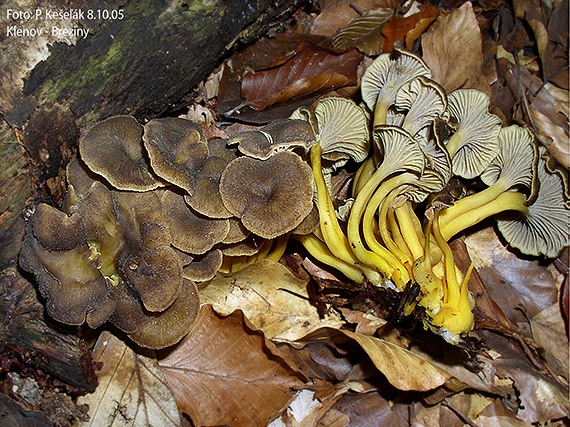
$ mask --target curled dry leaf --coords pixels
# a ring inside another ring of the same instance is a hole
[[[225,318],[215,313],[210,306],[202,306],[197,324],[190,334],[171,352],[158,361],[182,411],[188,414],[196,425],[229,425],[236,427],[263,426],[287,404],[294,394],[292,390],[303,385],[302,377],[289,368],[282,359],[271,353],[262,334],[251,329],[241,312],[235,312]]]
[[[107,425],[155,426],[174,427],[179,427],[181,423],[180,415],[173,395],[153,355],[147,356],[136,353],[123,342],[108,331],[104,331],[100,336],[93,352],[93,361],[102,363],[102,368],[98,375],[99,385],[95,392],[78,399],[79,404],[89,404],[89,421],[79,423],[80,427],[95,427]]]
[[[367,354],[376,367],[387,379],[393,386],[401,390],[427,391],[437,388],[453,377],[450,374],[418,355],[397,345],[381,339],[360,334],[347,330],[327,328],[321,328],[298,341],[305,342],[328,340],[339,340],[347,339],[354,340]]]
[[[435,28],[422,36],[423,59],[429,67],[432,73],[432,79],[441,84],[448,93],[460,88],[472,88],[480,90],[489,95],[491,94],[490,86],[481,73],[483,57],[481,33],[471,3],[467,2],[447,15],[440,16],[435,23]]]
[[[368,11],[352,20],[347,27],[342,29],[332,40],[333,48],[341,50],[355,48],[368,55],[380,55],[382,52],[382,46],[384,39],[382,35],[382,29],[395,11],[391,8],[379,8],[379,9]]]
[[[243,79],[241,91],[248,105],[255,110],[262,110],[276,103],[304,96],[309,94],[356,84],[357,78],[356,70],[364,55],[353,49],[339,55],[320,48],[310,43],[305,42],[302,49],[294,56],[282,65],[278,67],[246,74]]]
[[[241,309],[252,324],[257,328],[263,331],[268,339],[293,341],[322,326],[339,327],[343,324],[340,318],[333,314],[321,319],[315,306],[309,301],[307,289],[307,281],[295,277],[285,266],[269,259],[265,259],[230,275],[219,274],[200,290],[201,302],[212,304],[217,312],[226,315],[237,309]]]
[[[426,6],[421,8],[420,12],[411,15],[406,17],[397,17],[393,16],[387,24],[383,27],[382,33],[385,37],[382,47],[382,52],[391,52],[395,43],[399,41],[411,51],[414,43],[439,15],[439,10],[431,4],[427,4]]]

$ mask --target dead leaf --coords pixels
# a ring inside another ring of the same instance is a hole
[[[269,339],[283,341],[293,341],[322,326],[338,327],[343,324],[340,318],[333,313],[321,319],[317,309],[308,299],[307,281],[296,278],[286,267],[279,263],[266,259],[230,275],[220,273],[213,279],[205,284],[199,291],[202,303],[207,304],[212,304],[215,310],[223,315],[227,315],[237,309],[241,309],[249,321],[258,329],[262,330]]]
[[[391,8],[382,8],[374,10],[368,11],[361,16],[355,18],[332,39],[333,48],[340,50],[344,50],[352,48],[356,48],[367,55],[380,55],[382,52],[382,47],[384,40],[382,33],[382,29],[395,11]]]
[[[350,421],[348,427],[375,427],[379,426],[402,427],[406,427],[410,426],[407,414],[403,410],[402,405],[390,401],[378,392],[372,392],[368,393],[346,393],[333,407],[333,409],[347,415]]]
[[[464,239],[470,257],[482,280],[494,301],[512,322],[527,322],[528,318],[536,315],[556,302],[558,297],[557,289],[562,281],[562,277],[551,264],[547,269],[539,260],[519,258],[515,253],[511,252],[503,245],[492,227],[488,227],[470,234]]]
[[[203,306],[196,325],[189,335],[171,352],[158,361],[181,409],[191,417],[196,426],[229,424],[233,427],[263,426],[284,407],[294,394],[292,390],[303,385],[300,375],[290,369],[281,358],[273,355],[269,350],[262,334],[251,329],[241,312],[235,312],[227,317],[217,315],[210,306]]]
[[[332,342],[311,342],[306,344],[301,348],[297,348],[288,343],[276,344],[280,355],[286,360],[288,364],[296,369],[312,380],[318,379],[333,382],[338,382],[345,381],[354,369],[354,354],[337,346]]]
[[[569,381],[569,365],[570,355],[568,343],[568,336],[566,333],[564,322],[561,315],[560,304],[557,302],[532,318],[530,323],[533,338],[543,350],[543,355],[552,371]]]
[[[360,334],[343,329],[322,328],[299,340],[302,342],[345,339],[354,340],[366,353],[379,371],[387,378],[391,385],[401,390],[427,391],[439,387],[452,377],[450,374],[410,351],[384,340]]]
[[[341,54],[336,54],[318,47],[305,41],[303,46],[298,53],[281,66],[261,71],[251,72],[244,75],[241,90],[242,95],[246,98],[246,103],[255,110],[262,110],[274,104],[296,98],[300,98],[309,94],[356,84],[357,80],[357,68],[364,56],[354,49]]]
[[[122,341],[107,331],[103,331],[100,336],[93,352],[93,361],[102,363],[102,368],[98,375],[99,385],[94,393],[78,398],[78,403],[89,405],[89,421],[80,423],[79,427],[115,425],[179,427],[181,423],[180,416],[174,397],[152,353],[148,356],[136,353]]]
[[[382,47],[383,52],[392,52],[394,43],[401,42],[407,49],[411,49],[415,40],[424,32],[439,15],[439,10],[434,6],[428,3],[421,11],[405,17],[399,17],[393,16],[387,24],[383,28],[382,33],[385,38]]]
[[[444,16],[440,16],[434,24],[435,28],[424,34],[422,38],[423,59],[432,71],[432,78],[443,86],[447,93],[460,88],[472,88],[480,90],[489,95],[491,94],[491,89],[489,84],[484,78],[481,71],[483,58],[481,33],[472,6],[471,2],[465,2],[461,7]]]

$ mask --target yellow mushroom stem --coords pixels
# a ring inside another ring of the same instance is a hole
[[[454,218],[479,208],[481,206],[491,202],[499,196],[507,191],[506,187],[503,185],[501,180],[481,191],[455,201],[453,205],[444,210],[440,214],[440,221],[444,223],[451,222]]]
[[[386,217],[386,225],[391,236],[397,246],[405,253],[407,258],[411,260],[413,258],[412,254],[409,249],[407,244],[405,241],[401,231],[400,226],[397,221],[394,209],[388,209]],[[379,207],[382,209],[383,205]]]
[[[412,204],[408,199],[404,203],[394,208],[395,216],[405,242],[409,250],[412,254],[412,258],[414,261],[424,256],[424,243],[425,237],[421,228],[421,225],[413,209]]]
[[[369,267],[377,270],[387,279],[391,279],[399,290],[403,290],[410,279],[410,275],[407,270],[394,254],[382,246],[377,248],[378,251],[372,251],[366,248],[360,231],[361,227],[366,227],[370,226],[370,221],[363,223],[364,214],[367,209],[371,198],[374,197],[374,203],[373,212],[375,212],[378,203],[386,197],[391,190],[406,183],[409,178],[404,172],[382,182],[382,180],[385,176],[385,170],[380,166],[369,181],[363,186],[362,190],[355,200],[352,206],[348,222],[347,231],[348,241],[353,252],[360,262]]]
[[[371,177],[376,169],[376,165],[375,163],[374,156],[370,156],[361,164],[356,173],[353,180],[352,187],[352,197],[355,198],[358,194],[364,185]]]
[[[290,234],[289,232],[278,237],[274,243],[270,251],[265,258],[275,261],[279,261],[285,252],[289,240]]]
[[[317,193],[320,230],[324,241],[333,255],[344,262],[353,265],[358,262],[351,250],[347,239],[338,222],[333,204],[323,175],[321,162],[322,148],[319,142],[311,147],[310,152],[310,157]]]
[[[527,199],[525,194],[514,191],[508,191],[502,193],[490,201],[486,203],[475,206],[471,209],[460,215],[456,216],[443,215],[443,213],[454,207],[451,207],[443,211],[439,217],[442,238],[446,241],[458,233],[476,224],[489,217],[504,211],[513,210],[518,211],[524,214],[529,210],[525,204]]]
[[[444,288],[443,280],[435,274],[432,261],[430,254],[432,241],[432,231],[433,217],[431,217],[427,223],[425,235],[425,249],[424,256],[417,259],[414,264],[413,272],[414,280],[420,285],[421,295],[418,304],[426,309],[429,317],[431,318],[441,310]],[[407,311],[411,311],[409,307]]]
[[[364,239],[367,246],[373,251],[380,254],[387,250],[397,257],[400,262],[407,267],[411,267],[411,259],[410,254],[401,249],[395,241],[391,233],[388,229],[389,221],[387,217],[393,197],[391,197],[392,193],[399,193],[399,188],[395,188],[385,199],[377,200],[373,195],[364,213],[362,227]],[[378,241],[373,225],[375,225],[385,247]],[[374,221],[373,216],[376,210],[378,210],[378,222]],[[395,232],[399,232],[397,225]],[[404,248],[408,247],[404,243]]]
[[[472,263],[461,281],[461,274],[455,264],[453,254],[450,247],[447,242],[443,237],[439,225],[439,211],[434,212],[433,227],[433,233],[435,240],[442,251],[445,268],[444,293],[442,307],[430,320],[431,324],[440,329],[446,339],[451,342],[456,343],[461,335],[472,329],[474,322],[473,314],[471,310],[472,306],[468,288],[468,283],[473,267]]]
[[[374,110],[373,128],[377,126],[386,124],[387,113],[391,103],[381,100],[376,103]]]
[[[339,271],[350,280],[360,284],[364,283],[365,277],[361,270],[354,266],[339,259],[332,254],[327,245],[320,240],[313,234],[306,235],[296,235],[295,238],[302,244],[312,257],[321,262]]]

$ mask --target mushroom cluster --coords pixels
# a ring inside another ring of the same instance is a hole
[[[435,331],[454,344],[473,327],[472,299],[467,286],[472,268],[463,274],[456,265],[448,241],[454,236],[484,219],[493,216],[504,239],[522,253],[535,256],[556,257],[569,242],[569,206],[562,174],[555,173],[544,150],[539,150],[531,132],[517,125],[503,127],[500,119],[489,112],[489,98],[482,92],[471,89],[459,89],[447,94],[441,86],[430,78],[430,70],[420,57],[407,51],[396,49],[390,53],[380,55],[366,70],[361,85],[363,104],[354,115],[368,117],[370,123],[365,133],[371,135],[372,147],[364,158],[354,159],[362,162],[352,182],[352,198],[348,214],[335,211],[325,178],[331,170],[323,164],[328,143],[321,140],[311,148],[311,159],[317,190],[320,225],[316,232],[298,238],[312,256],[336,269],[353,281],[390,287],[402,291],[411,284],[419,284],[420,294],[404,310],[408,314],[418,307],[423,314],[425,327]],[[478,179],[488,187],[484,190],[466,196],[461,179]],[[359,142],[361,133],[354,129],[353,139]],[[319,125],[318,105],[313,115]]]
[[[489,97],[474,89],[458,89],[448,94],[431,77],[430,70],[420,57],[402,49],[378,56],[362,77],[362,104],[340,97],[323,97],[314,107],[297,109],[289,118],[272,122],[256,130],[235,133],[228,139],[206,140],[200,125],[181,118],[154,119],[143,126],[130,116],[116,116],[96,124],[79,141],[80,158],[67,166],[68,191],[61,210],[41,203],[30,218],[20,257],[21,267],[35,275],[50,316],[63,323],[96,327],[110,321],[140,345],[160,349],[178,342],[193,325],[199,305],[196,283],[210,280],[218,271],[230,273],[263,258],[280,259],[291,235],[301,242],[312,257],[342,273],[349,280],[403,291],[414,284],[420,291],[415,301],[408,301],[403,314],[420,313],[426,326],[454,344],[473,328],[472,298],[467,285],[472,270],[459,271],[448,242],[451,238],[488,217],[494,217],[505,240],[525,255],[555,257],[570,241],[568,187],[530,131],[517,125],[504,127],[500,119],[489,112]],[[352,197],[340,202],[331,196],[332,176],[348,162],[359,166],[352,181]],[[488,188],[468,195],[462,182],[477,179]]]
[[[47,313],[58,321],[72,325],[86,324],[94,329],[109,321],[140,346],[157,349],[175,344],[190,330],[198,313],[199,301],[196,283],[210,279],[220,270],[232,271],[254,260],[270,257],[280,258],[290,233],[311,233],[317,224],[313,200],[313,173],[302,156],[315,141],[313,130],[304,120],[285,120],[260,131],[239,133],[231,140],[206,140],[200,125],[180,118],[153,119],[143,126],[131,116],[115,116],[98,123],[85,133],[79,143],[80,157],[69,164],[67,170],[68,190],[60,210],[44,203],[38,205],[29,221],[20,256],[20,265],[35,276],[40,293],[46,300]]]

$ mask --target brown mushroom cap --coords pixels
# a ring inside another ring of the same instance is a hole
[[[182,281],[182,267],[180,259],[170,246],[170,231],[166,223],[165,212],[157,195],[151,192],[143,193],[117,192],[113,194],[118,206],[119,219],[126,241],[125,248],[118,254],[116,267],[119,274],[138,294],[145,308],[150,311],[164,311],[177,298]]]
[[[191,121],[179,118],[152,119],[145,125],[143,138],[145,147],[149,155],[152,169],[158,176],[175,185],[186,190],[189,194],[193,194],[195,183],[195,171],[208,155],[208,149],[202,129],[200,125]]]
[[[300,224],[310,212],[313,206],[313,177],[311,168],[296,154],[287,151],[278,153],[264,161],[247,157],[238,158],[229,163],[222,175],[220,182],[220,193],[225,206],[234,215],[241,218],[243,225],[252,232],[262,237],[271,239],[290,231]]]
[[[142,143],[143,127],[132,116],[115,116],[98,123],[91,128],[79,142],[79,149],[81,157],[90,170],[102,176],[114,187],[120,190],[145,191],[157,188],[163,184],[156,178],[150,170],[148,162],[145,156]]]
[[[276,120],[266,125],[255,131],[249,131],[239,132],[232,136],[228,141],[228,145],[238,144],[239,151],[248,156],[262,160],[266,160],[278,151],[289,150],[300,147],[307,150],[316,142],[315,136],[311,126],[306,120],[286,119]]]
[[[240,242],[246,239],[251,233],[251,232],[244,227],[240,219],[236,217],[232,217],[228,219],[230,227],[227,235],[222,242],[224,244],[232,244]]]
[[[100,326],[109,318],[115,309],[112,286],[104,279],[99,270],[101,261],[99,253],[88,244],[84,226],[78,216],[70,216],[46,204],[40,204],[31,218],[22,245],[19,262],[23,269],[34,274],[39,286],[40,293],[46,300],[46,308],[49,315],[56,320],[66,324],[79,325],[86,321],[93,328]]]
[[[171,190],[167,189],[160,192],[160,198],[166,212],[166,222],[170,230],[171,238],[171,244],[176,248],[188,253],[196,255],[203,254],[210,250],[214,245],[222,241],[228,234],[230,227],[228,219],[215,219],[207,218],[194,212],[185,202],[183,196]]]
[[[246,256],[252,256],[258,253],[261,247],[267,239],[265,239],[253,234],[250,233],[245,239],[238,242],[230,244],[226,244],[221,248],[222,252],[225,256],[233,257]]]
[[[158,313],[149,314],[148,321],[144,322],[137,331],[128,334],[129,338],[139,345],[148,348],[157,350],[171,346],[179,342],[192,328],[198,315],[200,305],[198,292],[194,283],[188,280],[184,280],[181,287],[180,295],[169,308],[162,312]]]
[[[208,156],[194,171],[195,180],[194,183],[194,190],[192,194],[185,197],[187,203],[195,210],[201,214],[211,218],[215,218],[226,219],[232,216],[223,203],[219,191],[219,182],[222,174],[230,160],[215,156]]]
[[[223,261],[223,255],[221,249],[213,249],[202,256],[194,258],[190,264],[184,266],[183,270],[184,278],[190,280],[197,282],[202,282],[207,281],[213,278],[222,265]]]

